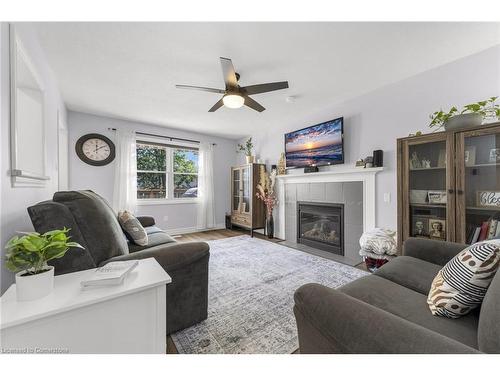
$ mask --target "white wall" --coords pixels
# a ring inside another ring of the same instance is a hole
[[[428,132],[429,114],[441,108],[447,109],[454,105],[460,106],[494,96],[500,95],[500,45],[482,52],[423,73],[340,104],[334,104],[320,111],[308,113],[290,123],[270,123],[267,132],[252,135],[256,146],[256,155],[270,164],[276,164],[281,152],[284,151],[284,133],[342,116],[344,117],[346,164],[354,164],[356,160],[371,155],[373,150],[380,149],[384,150],[384,164],[385,170],[377,175],[376,226],[396,229],[397,223],[396,154],[396,139],[419,131]],[[388,204],[383,201],[383,196],[386,192],[391,194],[391,200]],[[335,166],[323,168],[333,170]],[[302,172],[295,169],[292,173]],[[335,77],[331,77],[333,84]]]
[[[24,23],[16,24],[16,29],[31,59],[35,65],[43,81],[46,92],[46,107],[45,120],[46,132],[45,136],[47,148],[47,175],[51,177],[46,186],[42,188],[33,188],[29,187],[17,188],[12,187],[9,175],[10,165],[10,125],[9,46],[9,23],[1,22],[0,27],[0,90],[1,94],[0,111],[0,125],[1,145],[0,149],[1,171],[0,237],[1,255],[1,292],[2,294],[13,281],[13,274],[4,268],[4,246],[8,239],[18,231],[28,231],[33,230],[26,208],[31,205],[44,200],[50,199],[58,187],[57,158],[57,122],[58,110],[65,123],[66,117],[66,110],[57,87],[53,73],[48,65],[35,33],[31,25]]]
[[[237,158],[235,141],[222,138],[170,129],[165,127],[76,112],[68,111],[68,117],[70,158],[69,162],[70,178],[70,190],[90,189],[101,195],[110,202],[112,201],[114,170],[114,162],[102,167],[90,166],[79,159],[74,150],[77,139],[87,133],[100,133],[114,140],[114,132],[107,128],[130,128],[137,131],[155,134],[216,143],[214,151],[214,171],[216,223],[223,225],[225,212],[230,210],[229,204],[230,198],[230,167],[234,166]],[[154,217],[159,227],[173,233],[194,229],[196,225],[196,203],[183,203],[181,204],[168,204],[139,206],[138,215],[150,215]]]

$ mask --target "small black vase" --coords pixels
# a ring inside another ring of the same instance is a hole
[[[272,213],[271,215],[267,216],[266,219],[266,230],[268,238],[270,239],[274,238],[274,221]]]

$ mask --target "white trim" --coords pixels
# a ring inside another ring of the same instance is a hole
[[[285,184],[325,182],[352,182],[359,181],[363,182],[363,232],[375,228],[376,216],[376,192],[375,175],[385,169],[381,167],[377,168],[339,167],[329,171],[312,173],[292,174],[277,176],[278,186],[278,202],[279,200],[278,211],[279,222],[277,238],[285,238],[285,203]]]
[[[179,228],[167,229],[163,229],[166,233],[172,236],[191,233],[208,231],[213,230],[217,230],[224,229],[225,227],[225,223],[219,223],[221,224],[216,224],[216,226],[212,228],[200,229],[199,229],[195,227]]]
[[[186,204],[196,204],[200,203],[199,199],[197,198],[177,198],[173,199],[139,199],[137,200],[137,204],[138,206],[159,205],[165,205]]]

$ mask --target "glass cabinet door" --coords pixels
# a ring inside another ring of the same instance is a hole
[[[241,200],[241,196],[240,192],[241,188],[241,169],[235,167],[232,171],[232,178],[233,182],[232,189],[232,211],[236,212],[240,212],[239,211]]]
[[[500,130],[496,128],[487,128],[458,134],[456,142],[457,156],[457,241],[469,244],[500,235],[500,227],[498,223],[500,208]]]
[[[239,212],[245,213],[249,213],[250,211],[250,206],[251,202],[250,197],[251,193],[250,182],[250,170],[251,166],[246,166],[241,169],[242,183],[242,190],[241,194],[242,202],[241,211]]]
[[[407,210],[408,224],[403,238],[414,237],[430,238],[435,240],[452,241],[454,237],[453,217],[450,221],[454,206],[453,183],[452,179],[453,171],[448,167],[454,163],[450,162],[449,140],[446,134],[436,134],[427,139],[415,141],[409,141],[406,155],[407,171]]]

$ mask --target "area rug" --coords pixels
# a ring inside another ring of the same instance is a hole
[[[179,353],[270,353],[274,354],[291,353],[298,349],[297,329],[293,312],[293,295],[296,289],[305,284],[313,282],[336,288],[367,274],[361,270],[326,259],[286,247],[278,244],[248,236],[240,236],[220,240],[208,241],[210,248],[208,318],[203,322],[171,335]]]

